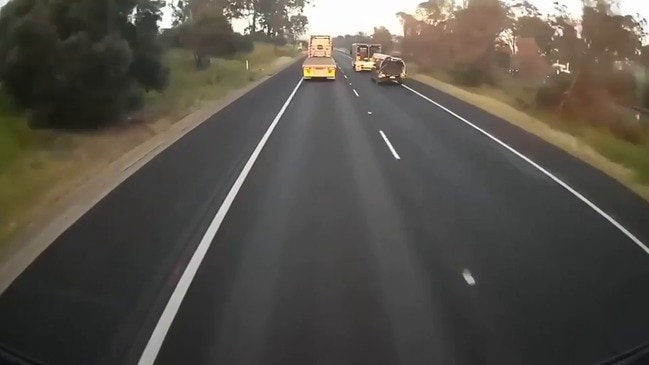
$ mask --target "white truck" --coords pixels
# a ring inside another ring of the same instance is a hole
[[[372,71],[375,63],[373,57],[375,53],[380,53],[382,48],[380,44],[355,43],[351,45],[352,67],[356,72],[367,71]]]
[[[369,45],[365,43],[353,43],[351,49],[352,67],[356,72],[365,71],[371,71],[374,63],[372,61],[369,54]]]
[[[331,80],[335,80],[337,67],[333,55],[333,38],[329,35],[311,35],[310,38],[307,51],[307,57],[302,66],[303,72],[303,79],[308,80],[315,78],[319,78]]]

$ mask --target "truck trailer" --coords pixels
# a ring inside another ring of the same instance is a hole
[[[303,79],[308,80],[315,78],[318,78],[330,80],[335,80],[336,74],[336,64],[333,55],[333,38],[329,35],[311,35],[309,41],[307,52],[307,57],[303,64]]]

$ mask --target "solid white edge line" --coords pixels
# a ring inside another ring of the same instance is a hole
[[[254,150],[224,200],[200,242],[189,263],[174,290],[139,360],[138,365],[149,365],[154,363],[169,329],[192,282],[194,277],[231,205],[264,146],[301,85],[304,79],[300,79]]]
[[[487,132],[454,112],[417,91],[403,84],[401,86],[436,106],[473,128],[508,150],[538,170],[558,184],[583,202],[614,226],[649,255],[649,247],[618,222],[612,217],[576,190],[553,174],[529,158]]]
[[[380,132],[380,133],[384,141],[389,148],[395,159],[400,160],[400,157],[390,142],[385,134],[381,129]]]
[[[359,96],[358,92],[354,89],[352,89],[354,93],[358,98]]]

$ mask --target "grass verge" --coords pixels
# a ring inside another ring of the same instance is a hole
[[[229,60],[215,59],[207,70],[195,71],[192,53],[180,50],[170,50],[165,56],[171,72],[169,87],[162,93],[150,93],[146,95],[144,109],[134,116],[141,122],[89,133],[71,133],[29,130],[23,116],[12,109],[0,90],[0,256],[7,243],[20,232],[32,229],[33,223],[54,212],[47,210],[89,178],[123,155],[157,134],[165,131],[178,120],[201,107],[204,103],[218,99],[233,91],[274,72],[277,68],[299,54],[292,48],[257,43],[253,52],[239,55]],[[245,68],[248,60],[249,69]]]
[[[500,89],[485,87],[468,88],[452,85],[444,75],[429,75],[419,74],[414,72],[412,78],[429,85],[441,91],[480,108],[543,139],[604,172],[632,190],[649,202],[649,145],[635,145],[620,139],[604,131],[577,125],[558,125],[550,115],[536,114],[518,109],[517,92],[507,93]]]
[[[143,111],[147,116],[147,120],[154,119],[150,114],[164,115],[170,118],[178,118],[201,106],[202,101],[218,99],[232,90],[240,88],[271,73],[275,65],[275,61],[284,60],[297,56],[298,51],[293,48],[285,47],[276,47],[270,44],[256,43],[254,52],[239,55],[232,59],[225,60],[221,59],[213,59],[209,68],[195,72],[192,54],[184,50],[171,50],[165,55],[167,63],[171,70],[169,87],[162,93],[152,92],[147,94],[145,102],[147,106]]]

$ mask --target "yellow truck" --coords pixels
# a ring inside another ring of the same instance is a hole
[[[335,80],[336,74],[336,64],[333,55],[333,38],[329,35],[311,35],[309,41],[307,52],[307,57],[302,66],[303,72],[303,79],[308,80],[316,78]]]

